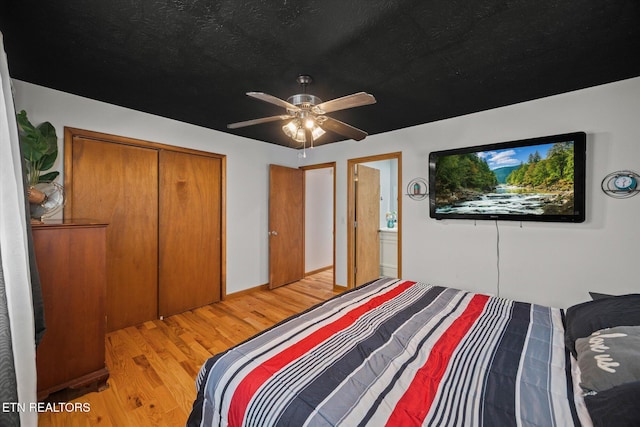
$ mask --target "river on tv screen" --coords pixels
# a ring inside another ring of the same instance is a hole
[[[462,154],[446,155],[437,158],[435,186],[436,202],[436,213],[449,214],[570,215],[574,213],[574,151],[573,142],[560,142]]]

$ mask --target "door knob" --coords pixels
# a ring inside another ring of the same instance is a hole
[[[276,236],[278,235],[277,231],[273,230],[275,231],[271,231],[267,234],[271,235]]]

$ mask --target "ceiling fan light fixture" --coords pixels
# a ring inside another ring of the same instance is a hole
[[[297,142],[302,143],[309,142],[311,141],[306,141],[305,127],[311,131],[311,134],[314,141],[326,133],[324,130],[316,124],[316,122],[312,119],[305,120],[305,125],[303,127],[300,119],[296,118],[288,123],[282,127],[283,133]]]
[[[283,132],[289,137],[295,139],[296,136],[299,128],[299,120],[297,119],[293,119],[295,120],[292,120],[282,127]]]
[[[300,119],[296,118],[296,119],[292,120],[288,123],[282,127],[283,132],[290,138],[300,143],[304,143],[306,139],[305,136],[305,130],[301,123]]]
[[[314,141],[318,139],[320,137],[325,134],[325,132],[322,128],[314,124],[314,126],[311,131],[312,136]]]
[[[311,118],[307,118],[305,121],[305,127],[310,130],[314,128],[315,123],[313,119]]]
[[[297,130],[295,137],[293,139],[298,142],[300,143],[304,143],[306,142],[305,131],[302,127],[299,127]]]

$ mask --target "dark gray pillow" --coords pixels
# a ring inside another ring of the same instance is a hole
[[[584,398],[591,419],[593,423],[594,427],[636,427],[640,426],[640,405],[638,405],[638,396],[640,396],[640,381],[627,383],[599,393],[587,395]]]
[[[589,292],[590,297],[591,295],[592,300],[596,300],[601,299],[613,297],[615,295],[592,292]]]
[[[572,306],[566,311],[565,328],[565,341],[567,349],[576,357],[575,340],[579,338],[587,337],[594,332],[605,328],[609,328],[619,326],[640,326],[640,294],[629,294],[595,300]]]
[[[635,381],[640,381],[640,326],[620,326],[597,331],[588,337],[576,339],[576,348],[578,364],[581,374],[580,386],[586,391],[604,391],[616,386]]]

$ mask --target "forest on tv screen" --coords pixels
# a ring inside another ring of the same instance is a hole
[[[488,192],[500,185],[505,185],[543,192],[553,192],[572,191],[574,182],[574,154],[572,142],[555,143],[547,152],[547,157],[543,159],[537,151],[529,155],[528,161],[517,166],[496,169],[492,171],[486,160],[474,153],[445,156],[438,158],[436,168],[436,193],[451,192],[458,192],[462,190],[469,190],[481,192]]]

